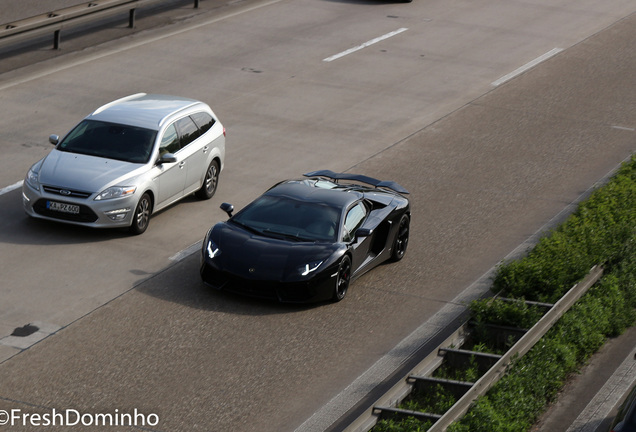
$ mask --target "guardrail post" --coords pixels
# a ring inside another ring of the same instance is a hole
[[[59,29],[54,31],[54,48],[55,50],[59,50],[60,49],[61,35],[61,29],[60,31]]]
[[[129,10],[129,28],[134,28],[135,22],[135,13],[136,9],[134,8]]]

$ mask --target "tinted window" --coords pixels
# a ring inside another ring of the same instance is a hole
[[[58,150],[136,163],[144,163],[148,161],[156,135],[156,131],[127,125],[123,125],[92,120],[84,120],[69,133],[57,147]]]
[[[199,112],[190,116],[194,121],[200,130],[201,134],[205,133],[214,125],[215,121],[213,117],[209,113],[203,112]]]
[[[176,153],[180,148],[180,144],[178,135],[174,124],[171,124],[165,131],[160,144],[160,155],[162,156],[166,153]]]
[[[195,140],[201,135],[197,127],[193,121],[190,117],[184,117],[176,122],[180,137],[181,137],[181,148],[186,146]]]
[[[286,198],[270,196],[262,196],[233,217],[232,221],[259,233],[273,237],[291,238],[300,241],[335,241],[339,210],[325,204],[305,202]]]
[[[366,208],[361,202],[348,211],[345,221],[345,231],[343,236],[345,241],[349,241],[353,240],[355,232],[363,223],[367,213]]]

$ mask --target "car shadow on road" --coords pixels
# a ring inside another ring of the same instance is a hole
[[[280,303],[274,300],[251,298],[217,290],[204,284],[201,280],[199,273],[199,255],[195,253],[138,284],[135,289],[141,293],[161,300],[179,304],[191,308],[202,310],[242,315],[270,315],[296,313],[302,312],[330,304],[331,303],[298,304]]]
[[[43,245],[64,245],[90,243],[106,241],[121,238],[130,237],[131,235],[126,229],[97,229],[31,218],[23,214],[21,214],[10,230],[4,230],[0,231],[0,242],[5,243]]]

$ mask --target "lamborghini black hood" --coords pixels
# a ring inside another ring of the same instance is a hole
[[[308,279],[319,274],[336,261],[344,251],[345,247],[338,244],[329,243],[307,242],[282,239],[255,234],[231,222],[222,222],[215,225],[204,245],[204,249],[208,249],[208,240],[212,240],[212,251],[219,249],[214,258],[210,259],[206,250],[204,254],[207,260],[212,261],[215,268],[247,279],[268,281],[289,282],[295,282]]]

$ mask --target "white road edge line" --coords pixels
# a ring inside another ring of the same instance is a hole
[[[540,56],[528,63],[510,73],[491,83],[494,86],[498,86],[530,69],[540,63],[552,57],[557,54],[564,50],[561,48],[555,48]]]
[[[199,240],[199,241],[184,249],[178,252],[169,258],[170,261],[179,262],[191,255],[195,253],[201,249],[203,240]]]
[[[362,49],[379,42],[394,36],[398,34],[408,30],[408,28],[401,28],[394,31],[366,42],[353,48],[323,59],[326,62],[330,62]]]
[[[633,132],[636,131],[636,128],[626,127],[615,125],[616,126],[612,126],[612,128],[620,130],[629,131]]]
[[[18,189],[22,187],[23,182],[22,180],[18,182],[17,182],[14,184],[0,189],[0,196],[12,191],[16,189]]]

